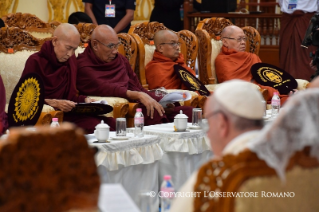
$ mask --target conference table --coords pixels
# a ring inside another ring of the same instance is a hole
[[[162,124],[146,126],[144,128],[144,133],[146,136],[151,135],[160,137],[160,145],[164,153],[162,159],[158,161],[159,165],[159,188],[162,181],[164,175],[171,175],[175,190],[179,190],[181,187],[191,175],[195,171],[204,163],[208,161],[213,155],[211,151],[209,141],[205,134],[202,130],[198,129],[190,129],[192,123],[188,123],[188,127],[186,132],[174,132],[174,123],[165,123],[167,124]],[[134,132],[134,128],[128,128],[128,132]]]
[[[204,163],[208,161],[212,156],[209,143],[204,132],[200,130],[187,129],[187,132],[174,132],[173,123],[154,125],[144,127],[144,137],[140,138],[135,138],[133,133],[135,128],[127,128],[127,134],[128,140],[115,140],[111,139],[106,143],[95,143],[96,139],[93,134],[85,135],[90,146],[98,148],[98,151],[95,157],[102,183],[120,183],[137,205],[138,203],[138,193],[145,191],[153,191],[156,193],[160,190],[160,186],[163,180],[163,175],[171,175],[175,190],[179,190],[180,188],[192,174],[195,171]],[[152,207],[156,211],[159,205],[159,198],[153,198]],[[116,137],[114,132],[110,132],[110,138]]]
[[[162,159],[163,151],[159,145],[160,139],[158,136],[150,135],[146,135],[142,138],[134,138],[132,134],[128,133],[126,136],[130,138],[126,140],[119,140],[109,139],[107,143],[95,143],[96,139],[93,134],[86,135],[86,137],[90,146],[98,148],[98,152],[95,156],[96,163],[101,177],[101,183],[106,183],[111,184],[118,183],[122,185],[132,199],[137,204],[138,200],[137,198],[139,193],[143,191],[159,191],[158,182],[158,175],[159,165],[158,161]],[[153,207],[158,209],[159,202],[157,198],[154,198],[152,203]],[[110,138],[116,137],[114,132],[110,132]]]

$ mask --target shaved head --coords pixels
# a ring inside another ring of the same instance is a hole
[[[80,43],[80,35],[78,31],[75,26],[67,23],[61,23],[55,30],[53,34],[52,44],[54,48],[54,51],[58,61],[61,62],[65,62],[72,56],[79,45]]]
[[[179,39],[177,35],[172,31],[168,30],[161,30],[157,32],[156,33],[154,37],[154,43],[156,47],[156,50],[162,54],[166,57],[174,61],[179,57],[180,52],[180,48]]]
[[[156,33],[154,36],[154,43],[156,47],[161,43],[166,42],[166,37],[169,36],[176,37],[176,39],[178,39],[177,35],[173,32],[169,30],[161,30],[157,32]]]
[[[114,39],[118,39],[118,37],[116,33],[113,28],[107,25],[98,25],[94,30],[91,36],[91,40],[98,40],[106,43],[110,40]]]
[[[78,44],[80,41],[80,35],[76,27],[73,25],[66,23],[62,23],[56,28],[53,34],[54,37],[58,37],[61,40],[68,40],[73,39],[78,40]]]
[[[117,55],[118,52],[119,40],[117,35],[113,28],[107,25],[98,25],[94,30],[91,36],[91,47],[95,55],[101,60],[107,63],[112,61],[113,60],[114,60]]]
[[[223,29],[221,33],[221,37],[227,37],[231,36],[238,31],[242,31],[242,32],[244,31],[240,28],[234,25],[230,25],[232,26],[228,26]]]
[[[224,28],[221,34],[221,38],[223,43],[223,46],[227,47],[228,49],[232,49],[237,51],[238,52],[244,52],[246,48],[246,36],[243,30],[240,28],[234,25],[232,25]],[[237,40],[240,39],[240,41]],[[243,38],[245,39],[242,39]]]

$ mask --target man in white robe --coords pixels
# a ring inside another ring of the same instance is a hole
[[[210,140],[212,150],[214,154],[214,158],[218,159],[227,154],[232,154],[236,155],[246,149],[249,141],[257,136],[260,130],[263,126],[263,117],[265,106],[262,102],[263,98],[258,90],[248,82],[240,80],[230,80],[220,85],[216,90],[213,95],[208,98],[205,107],[205,117],[208,123],[207,130],[207,135]],[[172,204],[171,212],[186,212],[194,210],[194,195],[187,195],[191,197],[185,197],[186,195],[182,197],[177,197]],[[194,186],[197,180],[197,172],[195,172],[182,187],[180,191],[185,194],[194,191]]]

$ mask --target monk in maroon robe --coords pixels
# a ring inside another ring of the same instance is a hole
[[[100,123],[102,119],[110,126],[111,130],[115,130],[115,122],[113,118],[109,118],[97,116],[77,115],[73,115],[66,113],[72,110],[77,103],[89,103],[94,100],[82,95],[78,95],[78,92],[76,88],[76,83],[77,65],[74,53],[80,42],[80,36],[77,30],[73,25],[67,24],[61,24],[55,30],[53,39],[44,43],[40,51],[30,56],[27,61],[22,76],[24,76],[29,73],[36,73],[40,75],[44,83],[45,91],[45,103],[56,109],[64,112],[64,121],[70,121],[81,127],[88,133],[93,133],[96,125]]]
[[[4,132],[5,134],[6,129],[8,128],[7,115],[5,112],[6,97],[5,92],[5,88],[0,74],[0,137]]]
[[[111,27],[104,25],[100,25],[93,30],[90,44],[83,53],[78,56],[78,64],[77,87],[81,94],[101,96],[109,96],[125,98],[132,102],[134,101],[140,103],[145,117],[145,125],[165,123],[173,120],[174,116],[181,110],[189,117],[189,122],[191,119],[192,107],[170,105],[165,110],[158,102],[161,98],[146,90],[142,87],[131,67],[128,61],[125,57],[118,53],[119,40],[117,35]]]

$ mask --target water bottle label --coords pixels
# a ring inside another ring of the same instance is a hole
[[[271,101],[271,105],[276,106],[280,106],[280,99],[272,99]]]
[[[137,117],[135,118],[134,119],[134,124],[144,124],[144,117]]]

